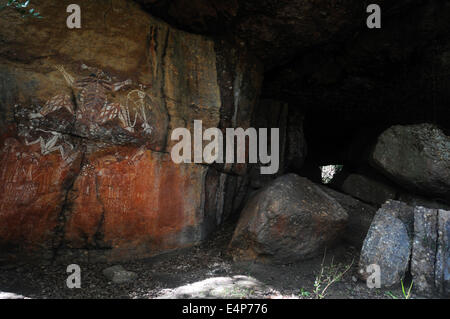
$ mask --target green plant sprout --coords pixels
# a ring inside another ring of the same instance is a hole
[[[42,17],[39,12],[38,12],[33,8],[29,8],[30,1],[28,0],[24,2],[20,2],[17,0],[8,0],[6,4],[2,5],[0,5],[0,11],[8,7],[13,9],[20,13],[24,19],[24,17],[27,17],[42,18]]]
[[[311,293],[307,291],[303,288],[301,288],[300,292],[300,296],[308,298],[309,296],[310,298]]]
[[[407,292],[405,289],[405,287],[403,281],[404,280],[401,280],[401,284],[403,297],[405,299],[410,299],[411,295],[411,293],[414,281],[412,281],[410,286]],[[393,292],[387,291],[385,294],[393,299],[400,299],[392,293]]]
[[[411,281],[411,284],[406,294],[404,285],[403,280],[401,280],[402,292],[405,299],[410,299],[411,295],[411,291],[413,286],[414,281]]]

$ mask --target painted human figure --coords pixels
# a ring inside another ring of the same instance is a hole
[[[119,103],[110,103],[107,99],[107,93],[119,91],[121,89],[132,84],[131,80],[127,80],[122,82],[112,83],[112,79],[100,70],[83,66],[88,69],[92,72],[90,76],[76,80],[61,66],[57,66],[58,70],[62,73],[67,82],[72,89],[79,90],[79,104],[75,114],[78,121],[81,121],[91,123],[95,123],[100,125],[112,120],[119,116],[122,111],[121,107]],[[54,104],[54,108],[68,107],[63,104]],[[127,126],[132,123],[122,123],[126,125],[125,128],[129,130],[131,127]]]

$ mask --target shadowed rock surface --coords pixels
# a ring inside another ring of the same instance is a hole
[[[366,271],[368,266],[374,264],[380,267],[381,280],[380,283],[382,287],[389,287],[398,284],[403,279],[408,268],[411,251],[411,239],[407,227],[402,220],[405,216],[413,220],[414,216],[414,208],[398,202],[392,201],[385,204],[377,211],[366,237],[362,248],[359,262],[360,276],[365,281],[369,275]]]
[[[372,155],[373,164],[383,173],[396,182],[408,188],[419,191],[429,195],[439,196],[446,200],[450,200],[450,138],[441,130],[435,126],[426,124],[421,125],[405,126],[394,126],[385,131],[379,138]]]
[[[350,174],[344,181],[341,187],[342,191],[367,203],[378,205],[384,204],[387,200],[391,200],[396,198],[396,191],[391,187],[380,182],[366,177],[362,175],[356,174]]]
[[[344,239],[359,249],[361,247],[373,220],[377,209],[374,207],[358,200],[348,195],[336,191],[327,187],[321,187],[325,192],[336,200],[344,209],[348,215],[348,222],[345,230],[343,234],[343,239]]]
[[[417,292],[426,296],[430,296],[438,294],[444,297],[450,296],[449,286],[450,260],[449,250],[450,242],[448,234],[450,227],[450,211],[446,211],[437,209],[430,209],[422,207],[416,207],[415,212],[414,239],[411,264],[411,270],[415,283]]]
[[[133,281],[137,278],[137,274],[133,272],[128,271],[120,265],[116,266],[109,267],[103,270],[103,273],[105,277],[106,277],[114,283],[117,284],[122,284],[127,283]]]
[[[180,28],[193,32],[229,38],[248,47],[263,60],[268,69],[285,63],[307,48],[317,46],[330,41],[341,41],[357,31],[365,22],[367,4],[356,0],[336,1],[316,0],[312,1],[292,0],[284,0],[280,1],[270,0],[259,1],[255,0],[234,0],[228,1],[212,0],[197,0],[193,1],[179,0],[135,0],[153,14]],[[382,6],[387,16],[397,13],[403,9],[411,7],[411,0],[399,0],[395,4],[388,1],[381,0],[376,3]]]
[[[420,293],[427,294],[433,293],[435,289],[435,270],[437,246],[438,211],[434,209],[430,209],[422,207],[416,207],[414,211],[414,234],[413,247],[411,261],[411,272],[414,279],[415,287]]]
[[[449,297],[450,295],[450,211],[438,210],[438,241],[436,258],[435,273],[435,282],[437,290],[441,295]]]
[[[398,200],[406,203],[411,206],[421,206],[423,207],[437,209],[450,210],[450,206],[440,201],[433,200],[419,195],[408,193],[402,193],[398,195]]]
[[[365,280],[370,275],[365,272],[368,265],[375,264],[380,267],[381,275],[381,286],[388,287],[397,284],[404,278],[411,258],[411,274],[414,281],[414,290],[420,295],[429,297],[439,295],[444,297],[448,295],[449,252],[448,248],[450,243],[448,236],[450,212],[436,209],[418,206],[414,208],[400,202],[392,201],[386,203],[376,214],[363,245],[360,256],[359,269],[360,277]],[[413,212],[413,229],[410,228],[411,214]]]

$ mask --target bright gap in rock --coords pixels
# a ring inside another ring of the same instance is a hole
[[[322,166],[320,167],[321,171],[321,176],[323,185],[324,184],[329,184],[337,173],[342,170],[343,166],[344,165],[325,165],[327,166]]]

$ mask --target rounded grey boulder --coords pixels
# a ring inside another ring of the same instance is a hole
[[[394,181],[407,188],[416,191],[429,195],[440,197],[446,200],[450,200],[450,137],[444,134],[444,132],[435,126],[430,124],[421,124],[419,125],[400,126],[400,125],[390,127],[379,136],[377,143],[372,153],[371,159],[372,165]]]
[[[364,241],[360,256],[359,267],[359,274],[362,279],[366,281],[370,274],[368,272],[369,266],[374,265],[378,266],[380,271],[380,287],[389,287],[399,283],[404,276],[409,264],[412,242],[411,244],[412,228],[414,217],[414,208],[400,202],[394,201],[389,201],[377,211],[375,216]]]
[[[231,252],[235,260],[256,260],[265,262],[284,263],[293,262],[309,258],[321,253],[322,249],[333,244],[344,232],[348,217],[346,212],[335,199],[328,195],[319,187],[307,179],[293,174],[287,174],[276,179],[258,192],[249,200],[244,208],[230,244]]]

